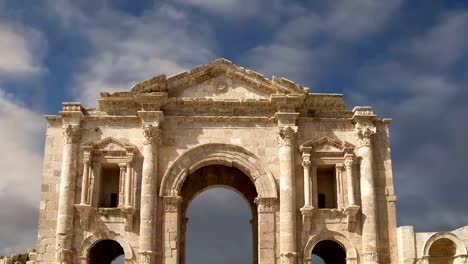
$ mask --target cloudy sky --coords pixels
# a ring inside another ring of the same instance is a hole
[[[221,57],[265,74],[283,76],[311,88],[311,92],[343,93],[350,109],[354,105],[372,105],[379,116],[394,118],[391,128],[394,177],[398,201],[398,225],[415,225],[416,231],[449,230],[468,224],[467,191],[468,173],[468,2],[461,0],[406,1],[400,0],[373,1],[369,0],[298,1],[274,0],[194,0],[150,1],[110,0],[82,1],[52,0],[48,1],[0,0],[0,135],[3,154],[0,160],[0,253],[10,253],[33,247],[36,234],[37,214],[45,125],[42,115],[58,113],[62,101],[82,101],[87,107],[95,106],[98,91],[128,90],[132,84],[160,73],[173,74]],[[228,236],[241,239],[250,235],[237,231],[247,227],[250,216],[241,199],[229,192],[215,191],[199,197],[191,209],[191,223],[214,233],[233,232]],[[230,249],[222,254],[238,255],[249,247],[246,241],[243,247],[208,245],[193,232],[191,253],[199,247],[211,252]],[[226,225],[202,225],[205,214],[212,214]],[[240,226],[231,226],[232,219],[245,219]],[[228,213],[234,208],[240,214],[233,216]],[[219,211],[207,210],[212,204]]]

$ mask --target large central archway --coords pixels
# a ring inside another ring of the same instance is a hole
[[[194,148],[181,155],[167,170],[162,180],[160,194],[164,202],[164,212],[163,227],[164,237],[162,242],[163,248],[163,263],[184,263],[184,243],[185,213],[187,205],[197,193],[210,186],[228,186],[238,191],[244,196],[251,206],[253,218],[254,240],[256,247],[253,254],[260,264],[273,262],[276,257],[274,248],[275,242],[275,213],[277,209],[277,189],[275,181],[272,175],[255,155],[241,147],[227,144],[206,144]],[[218,174],[223,176],[209,176],[217,173],[206,173],[206,170],[215,170],[223,167],[225,171]],[[192,186],[187,189],[183,186]],[[261,250],[262,254],[258,254]]]
[[[248,177],[242,172],[236,168],[219,165],[210,165],[199,169],[189,176],[187,178],[182,188],[181,197],[182,197],[181,206],[182,227],[181,232],[181,263],[187,263],[186,260],[189,259],[187,255],[187,233],[194,230],[187,230],[188,225],[187,221],[191,222],[188,216],[188,210],[193,200],[201,194],[210,189],[217,189],[219,192],[220,188],[228,189],[237,193],[249,204],[250,214],[250,219],[242,219],[247,222],[251,220],[251,237],[249,241],[243,241],[240,243],[247,244],[251,243],[253,247],[251,250],[253,255],[249,263],[258,263],[257,258],[257,251],[255,250],[258,246],[257,231],[257,206],[254,201],[257,196],[255,187]],[[207,219],[207,224],[211,224],[214,226],[220,223],[214,223],[215,219]],[[224,259],[222,263],[232,263],[233,259]],[[221,242],[223,239],[218,238],[212,238]],[[216,236],[221,236],[223,231],[222,231]],[[241,226],[238,222],[236,226]],[[229,207],[226,203],[224,206]],[[228,190],[223,191],[228,192]]]

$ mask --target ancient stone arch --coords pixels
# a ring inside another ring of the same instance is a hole
[[[264,198],[278,198],[277,189],[275,181],[272,175],[255,155],[247,150],[239,146],[228,144],[221,144],[213,143],[198,146],[184,153],[167,169],[162,181],[160,192],[160,196],[179,196],[182,185],[187,176],[202,167],[210,165],[222,165],[230,167],[235,167],[245,173],[253,182],[257,190],[259,197]]]
[[[114,232],[100,232],[98,233],[94,233],[85,238],[82,243],[79,250],[79,258],[81,264],[88,264],[88,260],[90,251],[93,247],[95,245],[99,242],[105,240],[112,240],[117,242],[122,248],[124,252],[125,258],[126,263],[133,263],[134,259],[134,255],[131,247],[127,240],[118,234]]]
[[[306,264],[310,263],[311,259],[312,252],[314,248],[320,241],[329,240],[333,241],[337,243],[343,247],[346,253],[346,260],[347,264],[358,264],[358,256],[357,251],[355,247],[351,241],[343,235],[339,233],[332,231],[324,231],[310,237],[304,249],[303,258],[303,263]]]
[[[182,197],[182,187],[187,177],[201,168],[213,165],[220,165],[237,168],[250,178],[257,192],[257,197],[254,202],[257,204],[257,214],[255,218],[257,225],[255,229],[258,233],[258,247],[254,253],[259,263],[272,263],[275,259],[275,250],[273,242],[275,239],[275,228],[271,226],[275,221],[275,213],[277,209],[278,196],[276,183],[272,175],[254,154],[239,146],[227,144],[219,144],[211,143],[198,146],[189,150],[180,156],[167,170],[162,180],[160,192],[164,204],[163,223],[164,236],[163,239],[163,253],[164,263],[178,263],[185,258],[182,254],[184,248],[182,240],[184,236],[184,223],[182,219],[184,215],[183,209],[181,205]]]
[[[431,246],[438,241],[442,239],[447,239],[451,241],[455,244],[456,248],[456,251],[454,256],[454,260],[457,261],[463,261],[467,256],[467,250],[463,241],[456,235],[450,232],[440,232],[434,234],[427,239],[423,248],[422,257],[425,262],[425,263],[429,263]],[[453,262],[456,263],[464,263],[462,262]]]

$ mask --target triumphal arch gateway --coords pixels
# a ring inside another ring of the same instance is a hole
[[[371,107],[358,106],[347,111],[342,95],[312,93],[306,88],[287,79],[275,77],[268,79],[256,72],[242,68],[223,58],[170,77],[160,75],[137,84],[128,90],[114,93],[102,92],[96,108],[85,109],[80,103],[64,103],[60,115],[48,116],[38,236],[35,259],[31,257],[30,263],[109,263],[119,255],[124,255],[126,264],[185,264],[186,211],[191,199],[211,186],[226,186],[238,191],[250,204],[253,214],[252,226],[254,249],[253,264],[311,264],[311,254],[319,255],[326,263],[382,263],[467,263],[468,228],[438,233],[415,233],[411,226],[397,228],[389,138],[389,119],[376,117]]]

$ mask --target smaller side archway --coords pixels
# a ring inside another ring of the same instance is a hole
[[[79,258],[81,264],[90,264],[90,258],[93,249],[99,242],[104,241],[112,241],[119,245],[122,250],[125,257],[125,263],[129,264],[133,263],[134,256],[133,251],[130,245],[123,237],[116,233],[111,232],[109,233],[95,233],[85,238],[82,243],[80,249],[80,254]]]
[[[320,252],[323,252],[325,249],[330,248],[334,250],[340,254],[340,250],[343,251],[346,263],[347,264],[357,264],[358,258],[357,251],[354,245],[343,235],[339,233],[331,231],[327,231],[311,236],[306,245],[304,249],[303,258],[303,264],[310,264],[312,254],[316,254],[323,258],[327,256],[320,256]],[[326,259],[323,260],[327,261]]]
[[[463,241],[454,234],[449,232],[442,232],[431,235],[426,242],[423,249],[423,259],[427,261],[424,262],[431,264],[454,264],[463,263],[467,256],[467,251]]]

